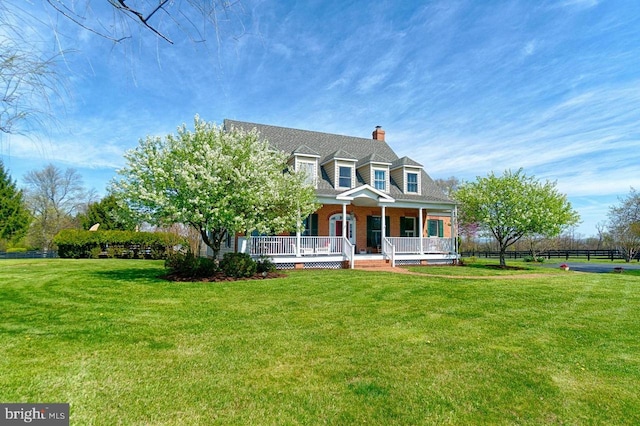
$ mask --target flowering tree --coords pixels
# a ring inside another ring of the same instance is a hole
[[[572,208],[565,195],[558,193],[553,182],[542,183],[525,175],[521,169],[516,172],[506,171],[503,176],[495,176],[493,172],[486,177],[478,177],[476,182],[466,182],[456,191],[455,198],[461,204],[460,215],[462,224],[477,224],[495,238],[499,246],[500,254],[500,265],[505,266],[505,250],[524,236],[540,235],[550,237],[558,236],[564,228],[576,224],[579,220],[579,215]]]
[[[260,233],[277,233],[295,229],[303,218],[315,210],[315,190],[306,183],[304,174],[288,172],[286,154],[270,149],[268,142],[260,139],[256,130],[246,132],[240,129],[224,129],[195,116],[195,131],[188,130],[184,124],[178,128],[177,134],[161,137],[148,137],[140,142],[138,147],[126,153],[126,166],[117,173],[121,176],[113,182],[113,191],[146,221],[156,225],[165,226],[176,222],[188,224],[197,229],[203,240],[213,251],[214,258],[218,256],[221,242],[227,233],[258,231]]]
[[[608,230],[611,237],[618,250],[622,252],[625,259],[628,262],[635,257],[640,250],[640,194],[632,187],[630,193],[626,198],[621,198],[619,205],[610,207],[609,216]]]

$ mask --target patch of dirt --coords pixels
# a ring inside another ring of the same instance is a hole
[[[512,266],[504,265],[506,266],[496,265],[484,265],[484,268],[490,269],[503,270],[526,270],[526,268],[516,266]]]
[[[221,272],[219,272],[212,276],[206,277],[192,277],[179,274],[168,274],[160,276],[159,278],[170,281],[179,282],[223,282],[236,281],[259,280],[281,278],[287,276],[283,273],[277,272],[272,272],[264,274],[262,273],[256,273],[254,276],[246,278],[240,278],[230,277]]]

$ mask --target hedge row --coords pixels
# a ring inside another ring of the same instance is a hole
[[[67,229],[59,232],[53,239],[58,248],[58,256],[62,258],[92,258],[107,257],[164,259],[177,246],[186,246],[186,240],[174,234],[127,231],[91,231]]]

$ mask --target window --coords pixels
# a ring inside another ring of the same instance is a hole
[[[315,164],[311,162],[302,161],[298,163],[298,171],[304,172],[306,177],[305,182],[314,186],[316,185],[316,171]]]
[[[378,190],[385,191],[386,191],[386,171],[384,170],[374,170],[374,188]]]
[[[416,217],[400,217],[400,237],[414,237],[416,234],[415,230],[416,230]]]
[[[407,173],[406,176],[406,187],[407,193],[418,193],[418,174],[416,173]]]
[[[308,216],[301,222],[301,226],[300,235],[303,236],[318,236],[318,214],[315,213]],[[290,236],[296,236],[296,231],[290,232]]]
[[[367,216],[367,247],[377,248],[381,247],[382,224],[382,220],[380,216]],[[387,237],[390,236],[390,220],[389,216],[385,216],[385,233]]]
[[[318,214],[312,214],[305,218],[303,223],[304,229],[302,233],[303,236],[318,236]]]
[[[444,237],[444,224],[443,220],[432,219],[428,219],[428,236],[431,237]]]
[[[339,179],[338,186],[342,188],[351,188],[352,184],[352,168],[350,167],[344,166],[340,166],[339,169]]]

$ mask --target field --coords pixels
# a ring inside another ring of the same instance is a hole
[[[293,271],[278,279],[214,283],[174,283],[161,280],[162,262],[148,261],[47,259],[43,260],[2,260],[0,266],[0,402],[70,402],[72,424],[114,425],[211,424],[264,425],[287,424],[640,424],[640,276],[625,272],[621,274],[588,274],[532,267],[524,271],[496,271],[483,265],[461,268],[411,268],[412,274],[349,270],[331,271]]]

